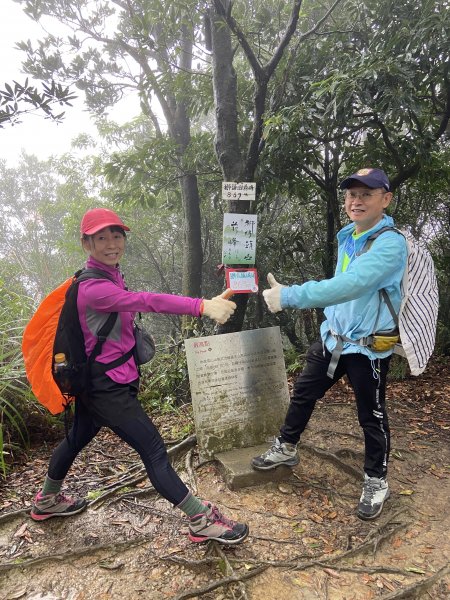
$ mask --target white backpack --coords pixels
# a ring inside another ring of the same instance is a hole
[[[408,255],[407,264],[401,285],[402,299],[400,310],[398,316],[394,310],[386,290],[381,290],[381,294],[389,309],[400,334],[400,343],[395,345],[394,352],[407,358],[412,375],[417,376],[423,372],[434,349],[436,333],[436,327],[439,304],[438,288],[433,261],[429,252],[425,246],[417,241],[409,231],[390,227],[383,227],[369,237],[364,251],[368,250],[372,242],[380,235],[386,231],[392,230],[404,236],[407,242]]]

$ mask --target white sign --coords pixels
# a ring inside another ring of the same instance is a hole
[[[256,247],[257,219],[257,214],[247,214],[225,213],[223,223],[222,263],[226,265],[255,265]]]
[[[225,272],[227,288],[229,288],[236,293],[256,293],[258,290],[258,281],[256,268],[238,269],[226,268]]]
[[[256,182],[222,182],[222,199],[227,200],[243,200],[250,201],[255,200],[256,188]]]

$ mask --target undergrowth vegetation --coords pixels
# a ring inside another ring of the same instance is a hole
[[[142,403],[148,410],[155,409],[164,412],[169,412],[176,407],[190,401],[190,394],[187,364],[183,344],[172,341],[169,345],[162,347],[157,347],[157,351],[153,360],[141,368],[140,397]]]
[[[29,400],[30,394],[25,376],[21,350],[21,340],[24,323],[20,318],[11,318],[11,306],[3,306],[0,310],[0,471],[4,476],[6,472],[7,457],[12,453],[16,444],[26,447],[28,443],[28,434],[25,417],[27,404]]]

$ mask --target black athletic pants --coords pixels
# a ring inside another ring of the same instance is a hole
[[[372,361],[364,354],[343,354],[340,358],[333,379],[326,376],[331,354],[320,342],[316,342],[310,348],[307,354],[307,365],[295,382],[290,404],[284,423],[280,431],[281,437],[285,442],[297,444],[311,416],[317,400],[323,397],[326,391],[332,387],[342,376],[347,375],[355,394],[359,422],[363,430],[365,442],[365,454],[364,471],[371,477],[386,477],[390,446],[390,433],[385,403],[386,378],[391,357]]]
[[[136,415],[129,418],[119,425],[108,425],[108,427],[130,446],[140,455],[152,484],[159,494],[175,505],[180,504],[190,492],[170,464],[164,443],[158,431],[146,413],[142,409],[134,411]],[[92,415],[81,401],[77,401],[76,406],[74,423],[67,436],[53,452],[49,465],[48,476],[54,480],[63,480],[67,474],[78,453],[96,436],[101,427],[95,424]]]

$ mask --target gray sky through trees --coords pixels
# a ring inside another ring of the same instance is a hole
[[[71,141],[81,133],[87,133],[95,137],[96,133],[95,125],[83,107],[83,93],[75,88],[71,90],[79,97],[72,103],[73,107],[61,107],[61,111],[65,111],[65,118],[59,125],[44,118],[40,112],[22,115],[20,123],[13,126],[6,124],[0,131],[0,159],[6,159],[9,165],[16,165],[22,149],[29,154],[34,154],[43,160],[51,155],[60,155],[71,149]],[[34,40],[44,36],[46,31],[38,24],[32,21],[23,11],[22,6],[11,0],[2,0],[2,18],[0,22],[0,87],[4,89],[4,84],[16,81],[23,83],[27,76],[22,70],[21,64],[26,55],[14,47],[18,42],[29,39]],[[139,114],[139,106],[136,100],[122,103],[109,117],[121,123]],[[39,89],[40,82],[34,82]],[[65,34],[61,25],[61,35]]]

